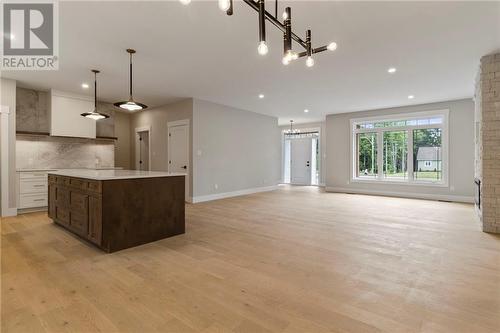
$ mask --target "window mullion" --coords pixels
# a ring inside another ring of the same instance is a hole
[[[383,131],[378,129],[377,134],[377,168],[378,170],[377,179],[382,180],[383,178]]]
[[[408,158],[407,157],[408,165],[408,180],[409,182],[413,182],[414,178],[414,173],[413,175],[414,167],[414,159],[413,146],[414,148],[413,141],[413,130],[408,130],[407,146]]]

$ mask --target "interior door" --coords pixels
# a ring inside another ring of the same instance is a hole
[[[137,133],[137,143],[138,149],[137,156],[136,169],[144,171],[148,171],[150,170],[149,161],[149,131],[143,131]]]
[[[312,138],[300,138],[296,139],[291,139],[291,184],[304,185],[311,185],[311,169],[312,147]]]
[[[184,125],[173,126],[169,127],[168,148],[168,152],[169,166],[168,168],[169,172],[174,172],[185,173],[189,175],[189,125],[186,124]],[[189,177],[190,176],[186,176],[185,182],[186,186],[185,194],[187,199],[189,195]]]

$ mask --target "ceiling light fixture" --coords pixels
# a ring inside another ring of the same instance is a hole
[[[396,68],[392,67],[388,69],[387,72],[391,74],[395,73],[397,70]]]
[[[312,36],[309,29],[307,33],[310,40],[304,40],[292,31],[291,24],[291,7],[286,7],[282,15],[283,23],[278,18],[278,0],[275,0],[275,13],[273,14],[265,10],[265,0],[244,0],[242,1],[259,13],[259,37],[258,54],[263,55],[268,54],[268,47],[266,42],[265,27],[265,21],[267,20],[284,34],[284,49],[282,63],[287,66],[293,60],[307,56],[306,65],[311,68],[314,64],[314,60],[311,55],[325,51],[335,51],[337,48],[337,43],[333,42],[327,45],[315,48],[312,48],[310,36]],[[218,7],[228,15],[233,15],[233,0],[218,0]],[[292,41],[295,41],[306,50],[299,53],[292,51]],[[184,4],[188,4],[190,0],[179,0]]]
[[[95,120],[99,120],[109,118],[109,115],[104,114],[97,111],[97,74],[101,72],[98,70],[92,69],[94,70],[90,70],[94,73],[94,110],[91,112],[86,112],[81,114],[81,116]]]
[[[266,96],[263,94],[259,94],[258,98],[259,96],[259,99],[262,99]]]
[[[409,94],[408,99],[413,99],[416,97],[414,95],[410,95]]]
[[[265,5],[264,0],[259,0],[259,40],[260,40],[258,48],[258,53],[261,55],[266,55],[268,52],[268,48],[266,42],[265,21]]]
[[[88,89],[89,87],[90,86],[86,83],[82,83],[81,86],[83,89]]]
[[[180,0],[180,2],[184,5],[189,5],[191,2],[191,0]]]
[[[304,112],[307,113],[310,111],[307,109],[305,109]]]
[[[291,135],[289,134],[296,134],[300,133],[300,130],[296,129],[293,129],[293,122],[295,121],[291,120],[290,121],[290,129],[284,130],[285,134]]]
[[[220,10],[226,12],[232,7],[232,1],[230,0],[218,0],[218,5]]]
[[[118,102],[114,103],[114,105],[123,109],[130,111],[136,111],[145,109],[148,107],[144,104],[140,103],[133,100],[133,85],[132,87],[133,79],[133,74],[132,55],[136,53],[137,52],[133,49],[127,49],[127,54],[128,52],[130,56],[129,75],[130,82],[129,83],[129,100],[127,101]]]

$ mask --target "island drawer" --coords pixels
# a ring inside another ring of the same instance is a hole
[[[101,193],[102,191],[102,186],[100,181],[89,181],[88,184],[88,189],[91,191]]]
[[[70,183],[70,178],[61,176],[55,176],[56,182],[58,184],[65,185],[69,185]]]

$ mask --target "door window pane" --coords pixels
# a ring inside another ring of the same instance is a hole
[[[358,158],[358,172],[357,177],[367,177],[376,178],[378,173],[377,162],[377,133],[358,133],[356,136],[357,140]]]
[[[423,129],[413,130],[413,141],[414,171],[414,179],[418,181],[441,181],[443,176],[442,173],[442,128],[434,128],[432,129]]]
[[[408,178],[407,167],[407,131],[387,131],[383,133],[383,172],[384,178],[397,180],[398,179],[404,180]]]

